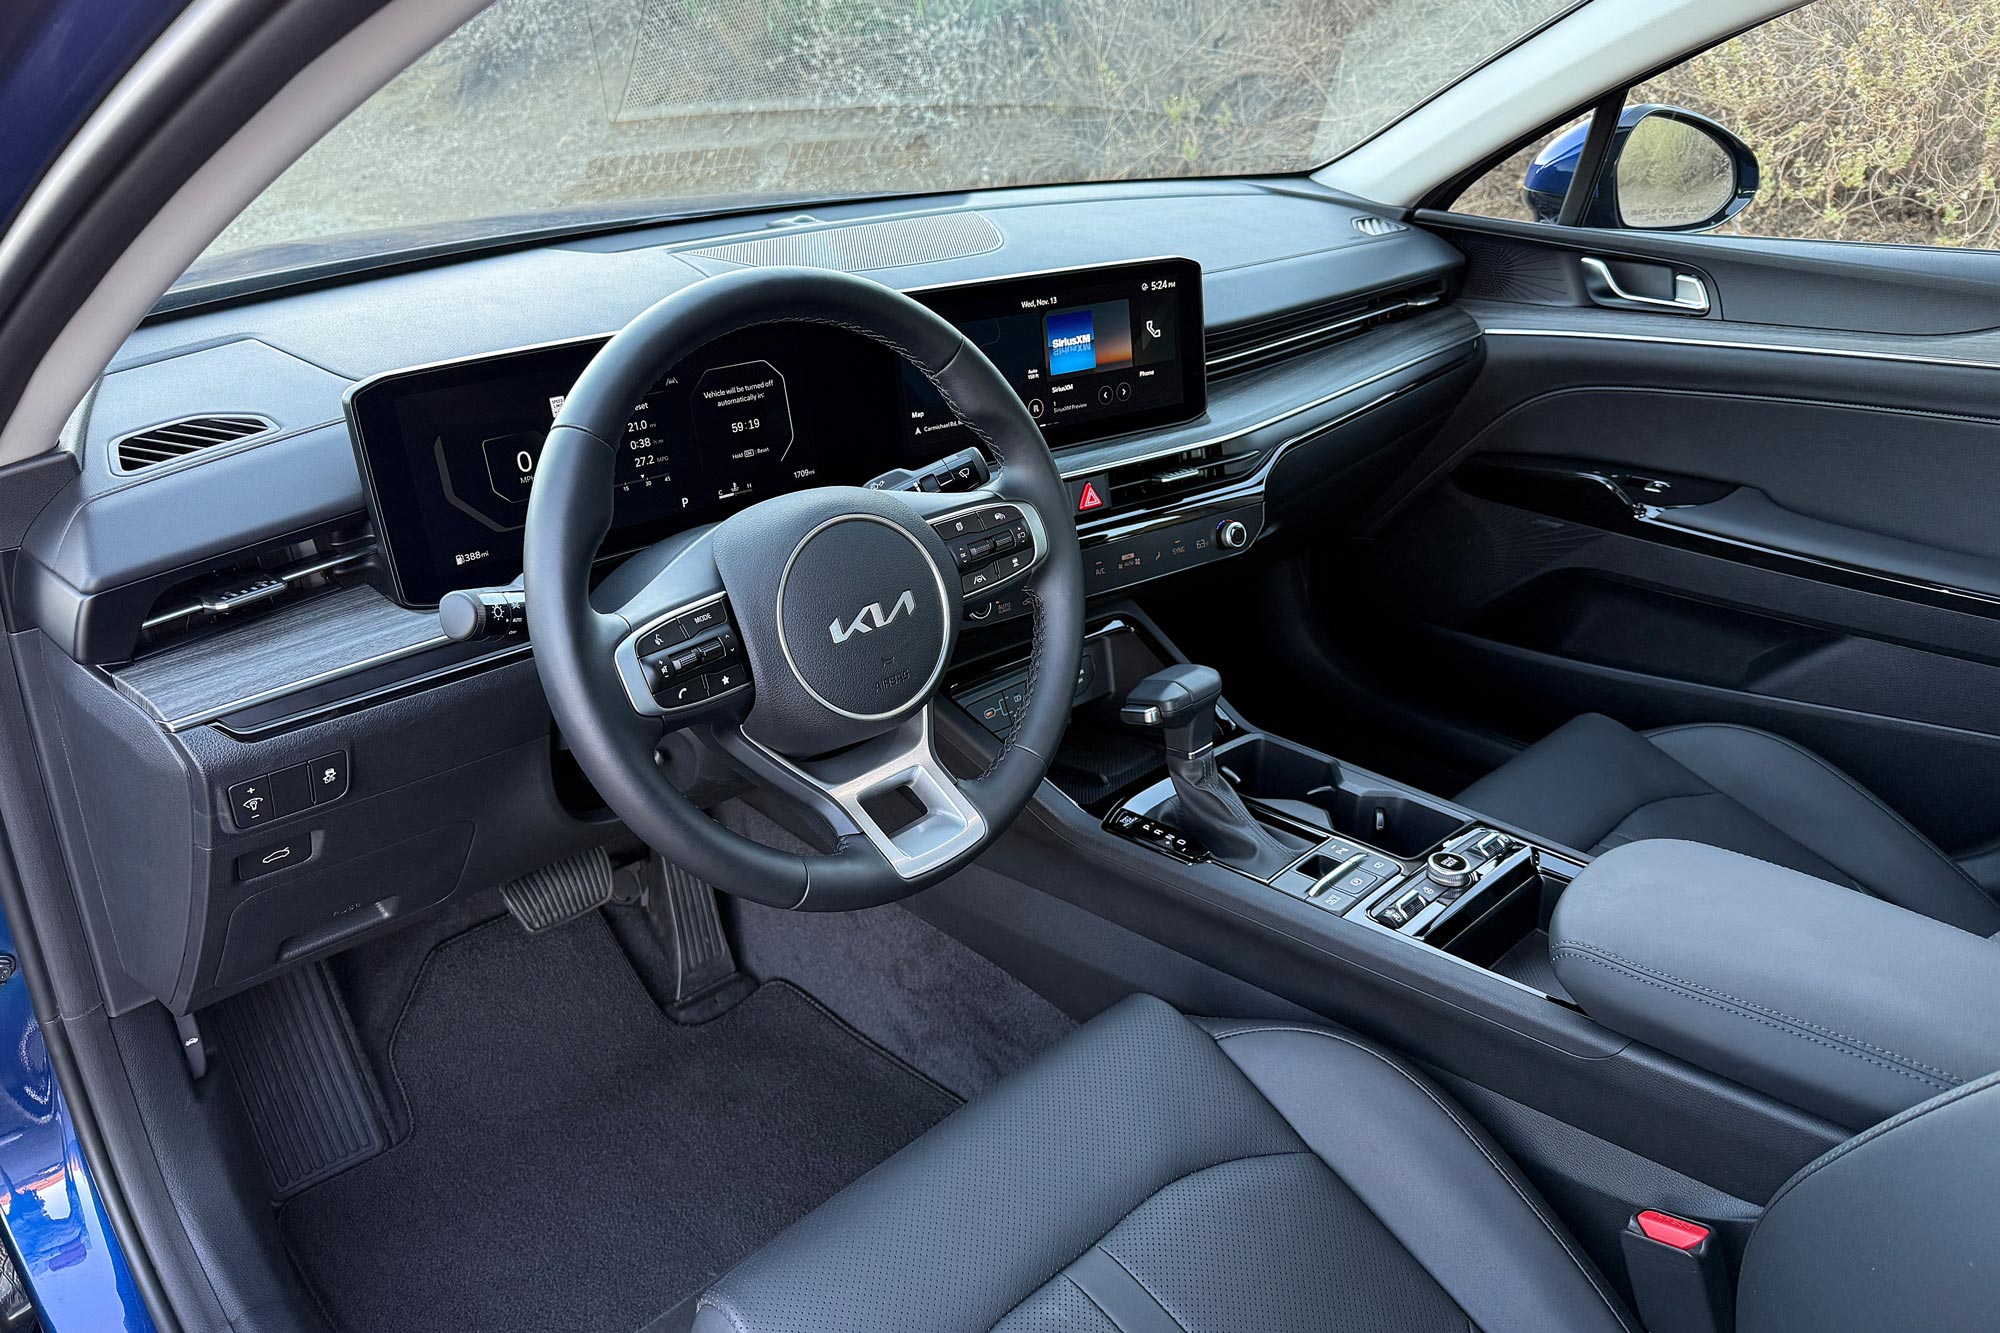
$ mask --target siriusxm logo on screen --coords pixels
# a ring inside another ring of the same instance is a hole
[[[1050,375],[1059,375],[1090,371],[1097,367],[1093,315],[1092,311],[1087,309],[1050,314],[1044,319]]]

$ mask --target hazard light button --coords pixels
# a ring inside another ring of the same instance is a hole
[[[1081,514],[1103,509],[1109,505],[1111,498],[1111,488],[1108,476],[1100,474],[1071,484],[1071,494],[1075,512]]]

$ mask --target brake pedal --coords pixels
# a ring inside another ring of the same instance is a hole
[[[529,934],[537,934],[568,923],[613,901],[613,874],[608,852],[600,845],[565,860],[541,868],[504,885],[500,892],[511,917]]]

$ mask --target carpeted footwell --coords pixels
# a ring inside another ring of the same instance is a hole
[[[395,1077],[409,1108],[411,1131],[391,1149],[289,1201],[278,1219],[288,1247],[333,1325],[347,1333],[393,1333],[397,1330],[635,1330],[690,1302],[714,1277],[950,1112],[956,1099],[850,1031],[795,988],[770,982],[718,1020],[680,1028],[661,1015],[596,913],[550,934],[530,939],[504,918],[442,944],[428,959],[390,1046]]]

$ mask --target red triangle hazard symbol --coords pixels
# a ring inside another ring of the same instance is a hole
[[[1102,507],[1105,502],[1091,481],[1086,483],[1078,499],[1078,512],[1090,511]]]

